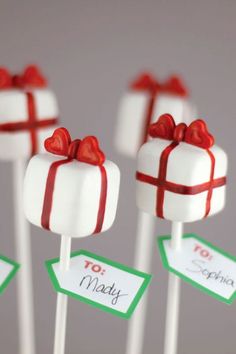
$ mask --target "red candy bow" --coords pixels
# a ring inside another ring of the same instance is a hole
[[[133,82],[131,83],[130,87],[132,90],[143,91],[148,91],[154,93],[167,93],[175,95],[183,96],[187,96],[188,94],[187,90],[182,81],[178,76],[172,76],[165,82],[158,82],[157,80],[152,74],[148,73],[143,73]]]
[[[92,136],[87,136],[82,140],[76,139],[72,142],[71,137],[67,129],[62,127],[63,128],[57,128],[54,132],[52,136],[46,139],[44,145],[46,150],[51,153],[58,155],[65,156],[72,159],[76,159],[81,162],[84,162],[90,164],[99,166],[103,165],[104,161],[105,161],[105,157],[104,153],[100,150],[98,141],[96,137]]]
[[[172,140],[176,142],[184,142],[204,149],[208,149],[214,145],[214,138],[208,131],[206,123],[200,119],[193,121],[188,127],[185,123],[181,123],[176,125],[174,120],[172,116],[168,114],[162,114],[156,123],[150,125],[149,130],[149,135],[154,138],[159,138],[168,140]]]
[[[42,74],[40,70],[37,66],[33,65],[29,65],[31,66],[26,67],[22,74],[16,75],[12,75],[6,68],[0,67],[0,89],[21,88],[29,87],[42,88],[47,86],[47,80]]]

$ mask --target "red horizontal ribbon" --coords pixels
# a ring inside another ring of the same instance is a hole
[[[35,128],[44,128],[50,126],[56,125],[58,122],[57,118],[47,118],[49,119],[38,120],[34,122],[30,122],[26,121],[25,122],[7,123],[0,124],[0,132],[10,133],[15,132],[27,130]]]
[[[209,190],[211,185],[213,189],[226,185],[226,177],[222,177],[215,179],[211,182],[207,182],[193,186],[189,186],[178,184],[168,181],[162,181],[157,178],[150,176],[140,172],[136,172],[136,179],[141,182],[142,182],[158,187],[162,186],[164,187],[166,191],[172,192],[177,194],[186,195],[195,195]]]
[[[54,118],[39,120],[37,118],[35,99],[33,93],[31,92],[26,92],[27,103],[27,107],[28,113],[27,121],[12,122],[4,123],[0,124],[0,133],[3,132],[12,132],[12,133],[20,131],[29,131],[30,135],[31,143],[31,156],[35,155],[38,151],[38,147],[37,132],[39,128],[42,128],[54,126],[58,123],[58,119]]]
[[[173,142],[165,148],[162,153],[160,158],[159,169],[157,178],[150,176],[140,172],[136,172],[136,178],[138,181],[153,185],[157,187],[156,210],[156,215],[161,218],[164,218],[163,210],[164,200],[164,195],[165,191],[171,192],[184,195],[193,195],[198,194],[205,191],[208,191],[206,199],[206,204],[204,217],[207,217],[210,211],[212,194],[214,189],[222,186],[226,184],[226,177],[214,179],[215,159],[213,154],[210,150],[206,150],[211,160],[210,181],[198,185],[192,186],[187,186],[170,182],[166,180],[168,161],[169,156],[171,153],[179,144],[178,142]]]
[[[0,124],[0,132],[12,132],[23,131],[27,131],[30,129],[38,128],[42,128],[50,126],[54,126],[58,123],[58,119],[56,118],[48,118],[50,119],[45,119],[37,121],[31,122],[27,121],[17,122],[6,123]]]
[[[57,124],[58,122],[57,118],[52,118],[41,120],[37,120],[37,112],[36,108],[35,99],[31,91],[25,92],[27,100],[27,108],[28,114],[27,121],[23,121],[7,123],[0,124],[0,132],[10,132],[12,133],[20,131],[29,131],[30,135],[31,143],[31,156],[35,155],[38,151],[37,129],[42,128],[53,126]],[[38,67],[33,65],[26,67],[22,74],[13,75],[6,69],[0,67],[0,89],[4,90],[9,89],[26,89],[28,90],[32,88],[44,88],[47,86],[47,82],[45,78]]]

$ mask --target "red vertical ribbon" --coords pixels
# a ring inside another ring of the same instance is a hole
[[[65,160],[60,160],[53,163],[50,167],[47,178],[45,191],[44,198],[43,207],[41,217],[41,223],[42,227],[48,230],[50,230],[50,219],[52,207],[53,200],[53,196],[57,171],[60,166],[70,162],[73,160],[69,158]]]
[[[206,209],[204,217],[207,217],[210,211],[211,204],[211,200],[213,191],[214,171],[215,171],[215,158],[212,152],[208,149],[209,150],[206,150],[210,158],[211,162],[210,180],[210,186],[207,194],[206,203]]]
[[[107,174],[105,169],[104,166],[99,166],[99,167],[101,174],[101,188],[99,206],[97,218],[97,223],[94,231],[93,234],[99,233],[101,232],[104,220],[106,206],[107,192]]]
[[[52,209],[53,201],[53,197],[55,185],[56,176],[58,168],[62,165],[69,163],[74,160],[70,156],[68,159],[64,160],[55,161],[50,167],[47,178],[45,191],[44,198],[43,207],[41,217],[41,224],[44,229],[50,230],[50,218]],[[106,208],[107,190],[107,174],[104,166],[98,166],[101,173],[101,188],[97,220],[95,229],[93,233],[97,233],[101,232],[104,220],[105,212]]]
[[[165,188],[165,184],[167,172],[168,159],[171,152],[174,149],[180,144],[176,142],[173,142],[165,148],[161,155],[159,165],[158,178],[159,182],[159,186],[157,189],[157,194],[156,211],[156,215],[161,218],[164,218],[163,211],[164,198]]]
[[[167,187],[167,183],[166,178],[167,173],[168,159],[174,148],[180,144],[176,142],[173,142],[165,148],[161,155],[160,159],[158,175],[157,181],[158,181],[157,195],[156,210],[156,215],[161,218],[164,218],[163,210],[165,189],[166,191]],[[204,217],[207,217],[210,211],[211,204],[211,200],[214,186],[214,178],[215,162],[215,158],[212,152],[209,149],[205,151],[208,153],[208,154],[211,160],[211,169],[210,174],[209,187],[206,200],[206,204],[205,213]],[[182,193],[185,194],[189,194],[187,193]]]
[[[54,126],[58,123],[58,118],[51,118],[40,120],[37,119],[37,114],[35,98],[32,92],[26,92],[27,110],[28,114],[27,121],[13,122],[9,122],[0,124],[0,132],[12,132],[25,131],[29,131],[30,135],[31,147],[31,156],[35,155],[38,151],[38,146],[37,131],[38,129],[47,127]]]
[[[26,92],[27,101],[28,113],[29,130],[30,134],[31,142],[31,156],[35,155],[36,154],[38,150],[38,146],[37,135],[36,130],[34,125],[37,120],[36,112],[36,108],[35,99],[32,93],[30,92]]]

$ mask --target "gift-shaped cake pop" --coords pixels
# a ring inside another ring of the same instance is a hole
[[[92,136],[88,136],[82,140],[75,139],[73,142],[68,132],[65,128],[57,128],[51,138],[45,139],[45,147],[48,153],[36,155],[30,160],[25,177],[24,190],[24,207],[26,216],[31,223],[59,234],[68,235],[71,237],[82,237],[101,232],[110,228],[114,222],[117,207],[120,178],[120,173],[118,167],[111,161],[105,159],[104,153],[100,150],[98,142],[96,138]]]
[[[56,98],[53,92],[47,88],[47,81],[36,66],[28,66],[22,74],[18,75],[11,75],[9,71],[4,68],[0,68],[0,159],[10,160],[14,160],[20,157],[28,158],[37,153],[44,151],[43,142],[53,131],[57,123],[58,115],[58,108]]]
[[[224,151],[219,147],[215,145],[213,136],[208,132],[206,124],[203,120],[196,120],[188,126],[184,123],[176,125],[174,120],[171,115],[165,114],[160,117],[158,121],[150,126],[149,133],[153,140],[143,145],[140,150],[138,156],[138,168],[136,176],[137,182],[137,204],[139,208],[150,214],[173,221],[190,222],[195,221],[214,214],[222,210],[225,204],[225,191],[227,164],[227,157]]]
[[[118,116],[116,131],[115,144],[118,151],[128,156],[135,157],[141,145],[148,140],[148,127],[156,118],[165,113],[169,113],[174,117],[176,124],[183,122],[189,122],[189,119],[195,115],[195,109],[188,100],[187,90],[181,80],[181,79],[175,76],[169,78],[166,82],[160,83],[150,74],[146,73],[139,76],[135,81],[131,83],[129,90],[122,99]]]

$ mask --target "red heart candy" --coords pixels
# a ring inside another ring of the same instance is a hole
[[[6,89],[11,87],[12,85],[12,81],[11,76],[7,69],[0,67],[0,89]]]
[[[187,96],[188,94],[187,90],[184,86],[183,83],[179,77],[175,75],[172,75],[167,81],[167,82],[162,85],[162,89],[165,91],[167,91],[174,94],[174,95]]]
[[[173,118],[170,114],[164,114],[160,116],[157,122],[149,126],[149,135],[154,138],[160,138],[169,140],[173,140],[173,136],[175,127],[175,122]]]
[[[68,155],[69,157],[74,159],[75,157],[76,159],[77,154],[81,141],[80,139],[76,139],[72,141],[70,145],[69,144]]]
[[[214,138],[208,131],[206,123],[203,120],[199,119],[197,120],[196,120],[190,124],[186,131],[185,138],[185,142],[199,147],[204,149],[208,149],[212,146],[214,145]]]
[[[89,164],[101,166],[104,162],[105,161],[105,157],[104,153],[100,150],[98,141],[96,137],[92,136],[88,136],[81,141],[77,154],[77,159],[82,162],[89,163]]]
[[[131,83],[130,88],[133,90],[141,91],[145,90],[149,90],[150,91],[154,90],[157,85],[157,83],[155,79],[151,74],[147,72],[148,73],[142,73],[135,81]]]
[[[177,125],[174,131],[174,133],[173,138],[175,142],[179,142],[184,141],[185,134],[187,127],[188,126],[184,123],[181,123]]]
[[[47,138],[44,143],[45,149],[49,152],[57,155],[68,156],[68,153],[69,147],[71,143],[71,138],[69,133],[66,128],[61,127],[56,129],[53,134],[52,137]]]
[[[47,81],[45,77],[42,74],[40,70],[37,66],[33,65],[31,65],[26,68],[22,77],[23,84],[28,86],[37,87],[46,87],[47,85]]]

